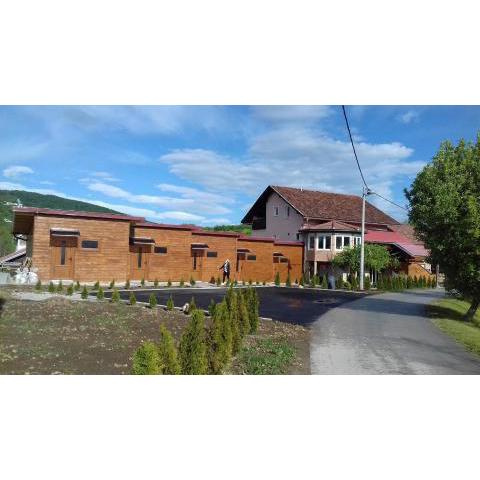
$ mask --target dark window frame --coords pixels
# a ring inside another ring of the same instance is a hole
[[[63,240],[61,242],[61,252],[60,261],[60,265],[64,266],[66,263],[66,242],[67,241]]]
[[[206,256],[208,258],[217,258],[218,256],[218,252],[216,251],[207,251]]]
[[[98,250],[99,248],[99,241],[97,240],[82,240],[81,243],[81,248],[87,250]],[[86,246],[84,245],[88,243],[95,243],[96,245],[95,247],[91,246]]]
[[[167,254],[168,252],[168,248],[165,246],[154,246],[154,253],[157,254]]]
[[[257,257],[256,259],[256,255],[247,255],[247,260],[250,261],[256,261]]]

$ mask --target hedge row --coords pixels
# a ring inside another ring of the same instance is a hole
[[[134,353],[132,373],[137,374],[221,374],[225,367],[239,351],[244,337],[257,331],[259,322],[259,303],[256,290],[252,288],[237,290],[230,288],[222,301],[216,305],[212,300],[209,310],[212,318],[209,327],[205,327],[205,317],[203,312],[190,304],[191,318],[184,331],[177,346],[170,332],[162,325],[159,343],[146,342]]]

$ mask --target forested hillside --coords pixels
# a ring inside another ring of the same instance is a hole
[[[47,195],[19,190],[0,190],[0,257],[15,250],[15,243],[11,234],[12,204],[19,202],[24,206],[43,208],[97,212],[119,213],[109,209],[89,203],[80,201],[67,199],[53,195]]]

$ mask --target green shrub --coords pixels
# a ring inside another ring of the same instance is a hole
[[[103,300],[104,298],[104,292],[102,287],[99,287],[97,293],[97,299],[99,300]]]
[[[291,287],[291,281],[290,272],[288,272],[287,275],[285,285],[287,287]]]
[[[156,307],[158,302],[157,303],[157,298],[155,294],[153,293],[151,293],[149,299],[149,305],[152,309]]]
[[[113,289],[115,285],[115,281],[116,280],[112,279],[109,285],[109,289]]]
[[[172,311],[174,310],[174,302],[172,296],[173,295],[170,295],[167,301],[166,308],[167,306],[167,310]]]
[[[349,281],[347,280],[343,282],[343,288],[351,291],[352,287]]]
[[[192,276],[190,279],[190,285],[193,286],[197,283],[196,282],[194,278]]]
[[[145,287],[145,280],[146,279],[142,278],[140,283],[141,283],[142,288],[144,285]]]
[[[189,303],[189,308],[188,313],[190,314],[194,312],[197,308],[195,301],[195,297],[194,299],[193,295]]]
[[[338,289],[342,289],[343,287],[343,279],[341,274],[336,280],[335,283],[335,288]]]
[[[280,286],[280,275],[278,271],[277,271],[274,278],[274,283],[276,286]]]
[[[160,338],[158,346],[158,351],[161,373],[167,375],[177,375],[181,373],[181,368],[175,343],[173,337],[167,328],[163,324],[160,327]]]
[[[302,274],[300,278],[299,284],[300,286],[304,286],[305,282],[304,276],[302,272]]]
[[[371,281],[369,276],[366,276],[364,280],[364,286],[365,290],[370,290],[371,288]]]
[[[131,291],[129,297],[129,301],[130,305],[135,305],[137,302],[136,297],[133,291]]]
[[[183,278],[181,278],[179,284],[180,287],[184,287],[184,282]]]
[[[212,275],[209,283],[213,285],[215,285],[216,281],[215,282],[215,277],[213,276]]]
[[[233,285],[235,288],[238,284],[238,281],[235,279],[233,283]]]
[[[249,279],[248,284],[251,286],[253,282],[251,281],[253,280]]]
[[[240,349],[242,336],[241,335],[239,319],[239,313],[238,300],[236,292],[234,292],[231,286],[228,291],[226,296],[226,300],[230,316],[230,321],[232,336],[232,352],[234,356]]]
[[[230,281],[228,278],[225,283],[225,286],[228,288],[230,285]]]
[[[265,279],[262,283],[263,286],[266,286],[266,282]]]
[[[351,286],[351,290],[358,290],[358,281],[356,277],[352,275],[351,278],[351,283],[350,281]]]
[[[42,284],[40,279],[38,279],[37,284],[36,282],[35,288],[37,291],[41,291],[42,289]]]
[[[252,288],[248,288],[245,294],[246,304],[249,316],[250,328],[250,333],[256,333],[258,329],[259,322],[259,318],[258,307],[259,307],[258,300],[258,296],[256,290]]]
[[[168,279],[167,286],[167,287],[171,287],[172,285],[172,283],[170,279]]]
[[[114,288],[111,297],[111,301],[112,303],[116,303],[120,302],[120,295],[117,289],[118,288]]]
[[[152,375],[161,373],[160,359],[157,346],[151,342],[146,342],[138,348],[133,357],[132,373],[136,375]]]
[[[210,372],[214,374],[220,374],[231,357],[232,343],[229,312],[225,300],[224,300],[215,307],[210,327],[208,333],[208,356]]]
[[[211,300],[208,309],[210,317],[214,318],[213,317],[215,312],[216,304],[214,300],[212,298]]]
[[[85,300],[88,298],[88,291],[86,285],[84,285],[81,293],[81,298]]]
[[[251,328],[250,323],[250,318],[247,306],[247,301],[246,297],[245,292],[239,292],[237,295],[237,299],[239,315],[240,332],[242,337],[250,333]]]
[[[97,280],[94,285],[92,289],[93,290],[98,290],[100,286],[99,281]]]
[[[125,289],[130,289],[130,281],[128,278],[125,284]]]
[[[325,275],[322,276],[321,284],[321,288],[323,289],[327,289],[328,287],[327,276]]]
[[[179,353],[181,369],[183,374],[193,375],[200,374],[208,374],[208,363],[204,316],[203,312],[199,310],[195,310],[181,338],[179,348]]]
[[[77,280],[75,284],[74,289],[75,291],[79,291],[81,290],[81,286],[78,280]]]
[[[419,281],[417,276],[415,275],[413,278],[413,280],[414,288],[418,288],[419,286]]]
[[[71,284],[67,287],[66,294],[69,296],[73,295],[74,291],[74,289],[73,284]]]
[[[406,288],[409,289],[413,287],[413,280],[411,276],[408,276],[407,279]]]
[[[62,293],[63,291],[63,284],[61,279],[58,284],[56,289],[58,293]]]
[[[158,287],[159,283],[158,279],[156,277],[154,280],[154,287]]]
[[[221,281],[220,277],[217,277],[216,281],[216,285],[219,286],[221,285]]]

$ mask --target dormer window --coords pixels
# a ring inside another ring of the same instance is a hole
[[[279,216],[279,208],[278,206],[274,206],[273,208],[274,216]]]

